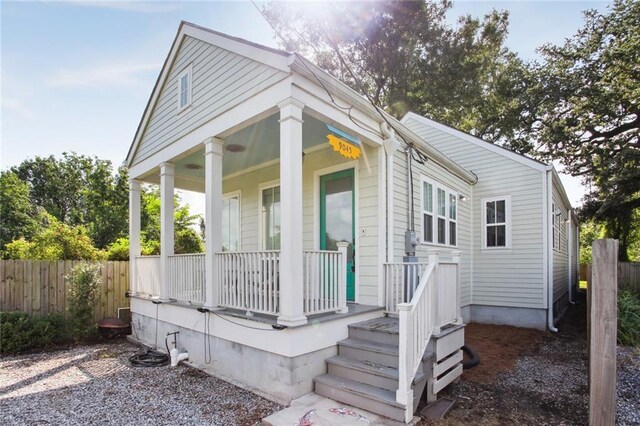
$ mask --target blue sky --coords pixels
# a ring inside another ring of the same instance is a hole
[[[148,98],[181,19],[260,43],[278,47],[270,28],[250,2],[57,2],[53,1],[41,2],[3,1],[0,5],[1,67],[0,168],[5,169],[37,155],[46,156],[71,151],[111,160],[116,166],[123,162]],[[480,17],[493,8],[510,10],[510,23],[508,46],[526,59],[536,59],[535,48],[545,43],[560,43],[582,26],[582,10],[594,8],[604,11],[608,2],[502,1],[455,1],[449,17],[452,25],[462,13]],[[567,180],[565,186],[574,205],[581,196],[580,184]]]

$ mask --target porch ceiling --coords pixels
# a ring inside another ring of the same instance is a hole
[[[276,113],[254,124],[240,130],[225,138],[225,148],[223,166],[223,175],[228,175],[279,158],[279,114]],[[192,179],[203,180],[205,175],[204,162],[204,149],[200,149],[175,162],[175,168],[176,176],[180,175]],[[328,130],[323,122],[307,114],[303,114],[303,150],[319,145],[328,143],[326,137]],[[229,151],[228,146],[242,146],[244,150],[237,152]]]

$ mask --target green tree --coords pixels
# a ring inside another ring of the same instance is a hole
[[[357,91],[364,91],[376,105],[387,110],[398,117],[411,110],[491,141],[511,139],[520,127],[520,98],[515,95],[522,91],[526,69],[516,55],[504,46],[508,30],[508,11],[492,11],[481,20],[466,16],[460,17],[455,28],[447,24],[446,13],[451,9],[451,1],[446,0],[438,2],[421,1],[298,3],[269,2],[262,11],[284,41],[284,47],[312,58],[321,67]]]
[[[127,235],[128,221],[128,176],[125,168],[120,168],[114,173],[111,162],[73,153],[64,153],[61,159],[57,159],[53,156],[30,159],[11,169],[20,179],[28,184],[30,198],[33,205],[45,210],[61,222],[73,226],[82,225],[86,227],[89,235],[98,248],[105,248],[116,239]]]
[[[203,240],[200,235],[194,228],[200,223],[201,215],[192,215],[188,204],[182,205],[180,197],[176,194],[174,197],[174,252],[177,254],[204,252],[204,247]],[[161,205],[160,200],[159,189],[143,187],[141,194],[141,218],[142,248],[143,254],[149,255],[156,254],[160,254],[160,210]]]
[[[593,190],[585,199],[582,216],[595,219],[606,224],[606,236],[620,240],[620,260],[627,260],[634,224],[634,211],[640,207],[640,66],[640,3],[632,0],[615,0],[607,15],[593,10],[585,12],[585,25],[561,46],[546,45],[539,50],[544,60],[542,64],[532,64],[530,70],[536,81],[522,96],[528,99],[521,115],[529,117],[523,136],[545,158],[559,159],[568,173],[583,178],[584,183],[591,185]]]
[[[30,238],[37,228],[37,224],[34,218],[36,210],[31,203],[29,196],[29,188],[27,184],[19,179],[17,175],[10,171],[0,172],[0,253],[4,253],[7,244],[12,241],[19,238]]]
[[[39,216],[39,223],[38,230],[30,241],[20,238],[6,245],[6,253],[9,258],[16,259],[57,260],[97,260],[105,256],[99,250],[95,248],[83,225],[72,227],[60,221],[43,211]]]

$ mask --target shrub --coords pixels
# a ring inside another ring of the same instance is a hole
[[[94,307],[97,301],[99,288],[101,281],[101,266],[98,264],[93,264],[81,263],[73,268],[69,276],[67,276],[68,288],[68,302],[69,306],[68,315],[68,323],[71,335],[77,341],[90,337],[95,334],[96,326],[93,321]]]
[[[2,312],[0,315],[0,353],[4,354],[15,353],[49,346],[55,343],[59,343],[66,340],[65,325],[64,317],[60,314],[51,314],[41,317],[34,317],[22,312]]]
[[[622,345],[640,347],[640,298],[632,292],[625,290],[620,293],[618,297],[618,342]]]
[[[129,238],[118,238],[108,249],[107,259],[111,261],[125,261],[129,260]]]

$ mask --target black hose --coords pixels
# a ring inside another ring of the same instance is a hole
[[[129,358],[132,366],[137,367],[159,367],[169,365],[170,361],[168,355],[160,352],[149,349],[144,353],[135,354]]]
[[[476,351],[469,346],[465,345],[462,348],[463,352],[468,355],[471,359],[469,360],[463,360],[462,364],[464,370],[470,369],[476,366],[480,363],[480,359]]]

